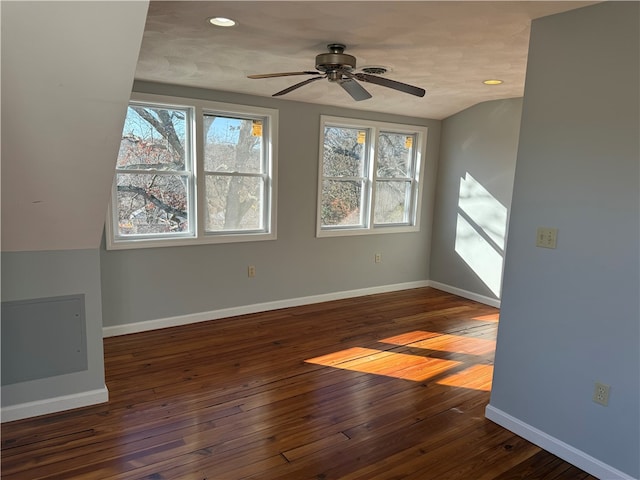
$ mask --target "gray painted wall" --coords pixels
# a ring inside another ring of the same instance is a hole
[[[360,111],[274,99],[147,83],[135,83],[134,91],[276,108],[279,112],[278,211],[277,240],[272,241],[111,251],[102,250],[101,262],[104,326],[113,326],[254,304],[428,279],[431,229],[436,165],[440,134],[440,121]],[[320,114],[421,125],[428,127],[426,168],[420,233],[366,235],[317,239],[315,234]],[[256,278],[247,278],[247,267],[256,265]],[[374,253],[382,253],[382,263],[374,264]]]
[[[431,256],[430,279],[475,294],[496,299],[500,299],[500,283],[506,240],[506,230],[511,201],[516,160],[522,103],[522,98],[486,102],[471,107],[443,121],[435,206]]]
[[[639,27],[639,2],[609,2],[533,21],[504,280],[504,285],[491,406],[633,477],[640,477],[639,457],[640,413],[639,208]],[[535,248],[536,228],[541,225],[559,228],[557,250]],[[599,405],[591,400],[596,380],[612,386],[608,408]]]
[[[84,371],[2,386],[2,407],[82,393],[105,388],[102,340],[101,292],[99,268],[100,254],[99,249],[87,250],[52,251],[44,252],[2,252],[1,259],[2,301],[27,300],[46,297],[53,297],[76,294],[85,294],[85,304],[88,368]]]

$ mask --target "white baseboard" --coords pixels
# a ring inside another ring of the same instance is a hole
[[[489,297],[465,290],[435,281],[429,281],[429,286],[449,293],[481,303],[498,308],[500,308],[501,302],[500,300]]]
[[[490,420],[507,429],[575,466],[602,480],[637,480],[630,476],[565,443],[553,437],[488,404],[485,411],[485,416]]]
[[[88,406],[108,402],[108,390],[106,386],[104,388],[63,396],[4,407],[0,410],[1,423],[32,417]]]
[[[121,325],[103,327],[103,338],[134,333],[218,319],[285,308],[369,295],[429,286],[429,281],[417,281],[346,291],[344,291],[275,301],[228,308],[217,310],[158,319]]]

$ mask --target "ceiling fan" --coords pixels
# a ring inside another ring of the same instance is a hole
[[[426,93],[424,89],[368,73],[353,71],[356,67],[356,57],[344,53],[345,45],[336,43],[326,45],[330,53],[323,53],[316,56],[316,71],[287,72],[249,75],[248,78],[255,79],[302,75],[313,75],[313,77],[273,94],[273,96],[280,96],[318,80],[326,78],[330,82],[337,83],[356,101],[365,100],[373,96],[357,81],[375,84],[420,97],[423,97]],[[386,69],[381,67],[371,68],[372,73],[385,73]]]

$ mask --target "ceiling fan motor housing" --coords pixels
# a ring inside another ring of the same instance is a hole
[[[351,71],[356,68],[356,59],[354,56],[343,53],[345,46],[341,44],[328,44],[329,53],[320,54],[316,56],[316,69],[322,72],[331,72],[340,69]]]

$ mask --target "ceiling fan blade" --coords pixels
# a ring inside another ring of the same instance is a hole
[[[362,81],[376,84],[394,89],[406,93],[420,97],[424,96],[426,92],[424,89],[400,82],[377,76],[364,73],[357,73],[353,75],[358,79]]]
[[[344,90],[351,95],[352,98],[357,101],[360,101],[368,99],[372,97],[370,93],[356,81],[355,77],[349,70],[343,69],[338,72],[342,75],[349,77],[346,79],[342,79],[338,81]]]
[[[276,73],[260,74],[248,75],[247,78],[256,79],[269,78],[286,76],[303,75],[321,75],[321,73],[316,71],[302,71],[300,72],[286,72]]]
[[[319,77],[314,77],[301,82],[287,88],[272,95],[273,96],[280,96],[288,93],[298,88],[313,82],[314,81],[319,80],[325,78],[324,76],[317,76]]]
[[[356,80],[349,78],[350,79],[340,80],[338,82],[340,85],[354,100],[359,101],[365,100],[371,98],[372,96],[369,92],[360,85]]]

